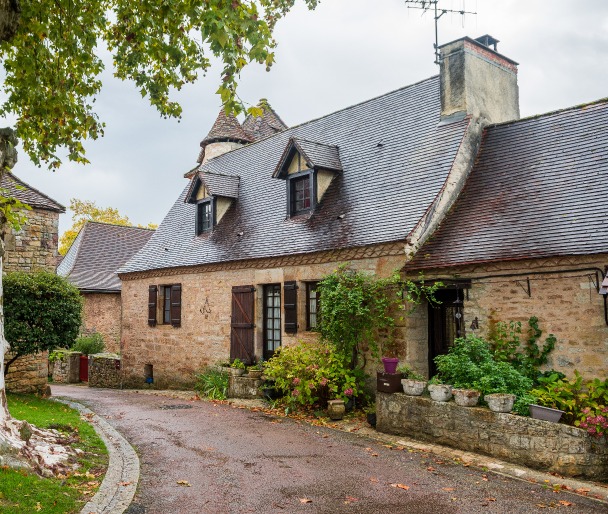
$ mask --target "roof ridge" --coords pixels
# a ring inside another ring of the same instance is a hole
[[[97,220],[85,220],[85,226],[88,224],[109,225],[109,226],[125,228],[126,229],[132,229],[147,230],[154,231],[157,229],[154,229],[146,227],[142,227],[131,225],[123,225],[115,223],[99,221]]]
[[[82,246],[82,243],[85,237],[85,230],[87,225],[86,221],[76,235],[70,246],[63,257],[56,269],[57,272],[61,266],[65,262],[71,262],[71,264],[66,271],[64,277],[68,277],[74,270],[78,256]],[[73,259],[66,261],[66,259],[74,246],[74,245],[78,241]],[[79,236],[81,238],[79,241]]]
[[[523,118],[488,125],[486,129],[500,126],[504,126],[532,120],[555,115],[571,111],[579,110],[590,106],[602,104],[608,104],[608,97],[604,97],[596,100],[559,109],[557,109],[543,113],[527,116]]]
[[[56,205],[64,211],[65,213],[66,207],[47,195],[36,188],[32,186],[16,176],[15,174],[10,171],[6,171],[7,175],[11,177],[17,182],[29,189],[36,192]]]
[[[339,145],[330,144],[324,143],[318,141],[314,141],[309,139],[294,136],[289,139],[294,140],[296,140],[324,146],[329,147],[334,147],[339,149]]]

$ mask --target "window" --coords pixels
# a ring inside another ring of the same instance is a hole
[[[315,204],[314,184],[316,183],[314,170],[306,170],[288,176],[287,183],[288,209],[289,216],[294,216],[311,212],[314,208]]]
[[[214,204],[213,199],[209,199],[202,201],[197,204],[196,227],[196,234],[200,235],[211,230],[214,224],[214,210],[213,208]]]
[[[308,282],[306,285],[306,326],[307,330],[314,330],[318,327],[319,313],[319,294],[317,288],[318,282]]]
[[[153,285],[149,286],[148,317],[148,322],[149,326],[153,327],[157,325],[157,320],[160,319],[160,323],[164,325],[171,325],[175,327],[181,326],[181,284],[175,284],[171,285],[163,285],[159,286]]]
[[[281,288],[280,284],[264,285],[263,296],[264,296],[263,309],[263,327],[264,357],[267,361],[274,353],[281,345]]]

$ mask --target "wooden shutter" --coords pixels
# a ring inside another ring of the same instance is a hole
[[[171,325],[174,327],[181,327],[181,284],[176,284],[171,286],[170,312],[171,318]]]
[[[157,286],[152,284],[149,288],[148,318],[148,324],[152,327],[156,326],[157,322]]]
[[[286,333],[297,333],[297,291],[298,287],[295,281],[284,282],[284,315],[285,313],[284,329]]]

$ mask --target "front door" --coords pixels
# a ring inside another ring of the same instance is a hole
[[[437,373],[437,369],[434,360],[435,356],[446,354],[456,338],[464,336],[463,303],[463,289],[446,289],[435,292],[435,298],[441,303],[438,305],[429,305],[428,311],[429,327],[429,350],[428,354],[429,376],[431,377]]]
[[[238,286],[232,288],[232,301],[231,334],[230,359],[238,358],[249,365],[254,361],[254,296],[255,288],[252,286]]]

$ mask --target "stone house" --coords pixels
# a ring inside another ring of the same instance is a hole
[[[273,120],[273,131],[258,137],[250,131],[251,117],[241,124],[221,112],[209,135],[202,141],[198,167],[185,174],[190,181],[148,244],[118,271],[123,284],[122,340],[124,383],[138,386],[151,377],[158,386],[188,385],[199,368],[229,357],[247,360],[270,357],[279,346],[316,337],[316,283],[342,263],[386,277],[397,269],[408,275],[424,269],[427,277],[444,279],[440,312],[423,305],[396,330],[401,356],[420,371],[429,373],[429,358],[446,349],[456,335],[472,330],[486,331],[492,319],[524,319],[537,314],[544,328],[556,334],[560,342],[552,365],[571,373],[573,366],[596,375],[606,369],[608,329],[603,322],[600,297],[589,293],[603,278],[600,247],[586,242],[606,240],[606,230],[592,184],[604,184],[608,175],[605,103],[519,121],[517,63],[484,45],[482,39],[464,38],[442,46],[439,75],[295,127],[281,129]],[[447,226],[460,227],[460,211],[469,230],[457,239]],[[515,296],[529,281],[535,284],[526,302]],[[497,227],[496,244],[505,248],[486,260]],[[506,275],[502,287],[488,283],[489,274]],[[588,344],[575,337],[584,319]],[[594,360],[584,354],[591,346],[597,352]],[[540,270],[550,279],[541,289]],[[575,193],[561,190],[565,180]],[[473,195],[475,208],[466,203]]]
[[[45,270],[54,273],[58,257],[58,234],[59,214],[65,212],[65,207],[20,179],[10,172],[6,172],[3,176],[0,186],[13,196],[30,206],[32,210],[24,210],[25,222],[20,230],[10,229],[5,236],[6,253],[3,259],[3,270],[29,272]],[[37,355],[20,357],[10,365],[6,385],[9,391],[21,393],[42,392],[46,390],[48,375],[48,361],[46,352]]]
[[[121,333],[121,282],[115,272],[147,243],[154,231],[150,229],[87,221],[82,228],[57,269],[57,273],[62,276],[79,289],[83,297],[83,332],[88,333],[97,332],[102,334],[107,352],[119,353]]]

